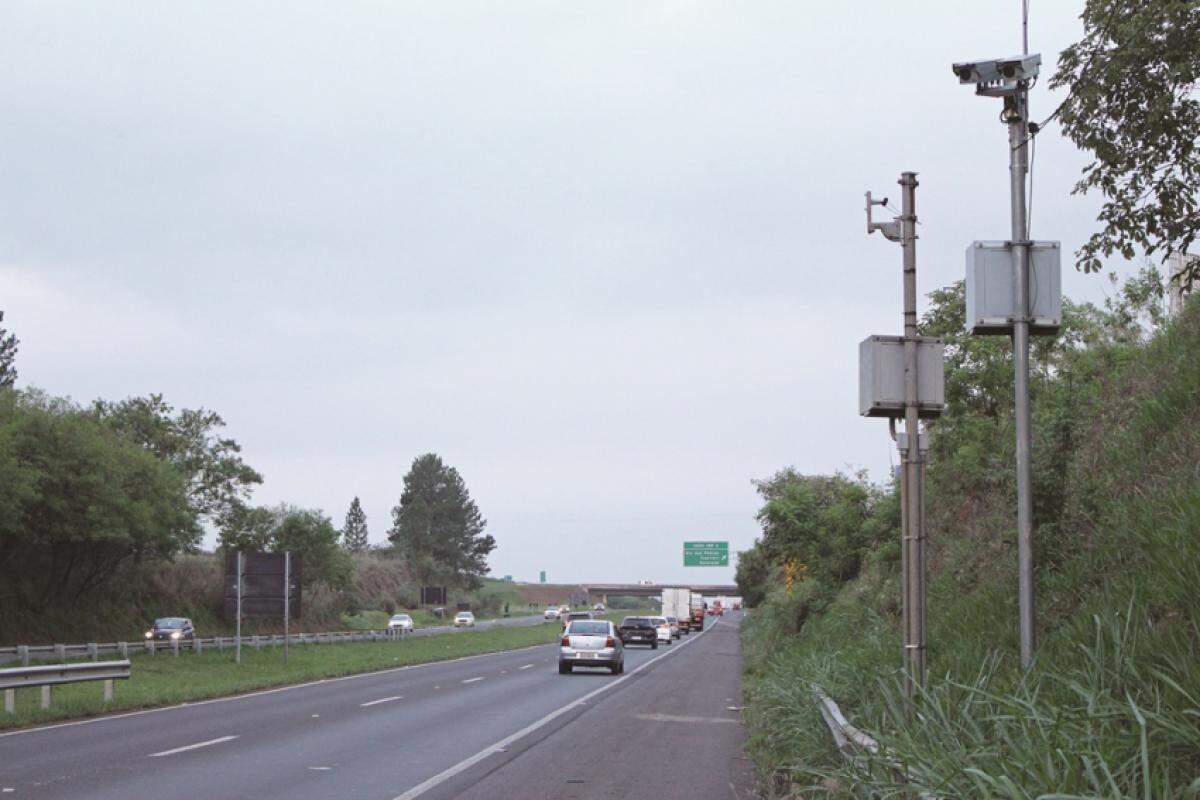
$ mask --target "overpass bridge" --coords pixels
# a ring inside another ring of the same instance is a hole
[[[703,595],[725,595],[738,596],[739,592],[737,585],[706,584],[680,582],[676,583],[638,583],[632,584],[604,583],[581,584],[581,588],[587,593],[589,603],[598,599],[607,605],[609,595],[616,596],[655,597],[660,596],[663,588],[686,588]]]

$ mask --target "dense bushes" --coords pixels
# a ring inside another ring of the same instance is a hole
[[[907,796],[922,790],[939,797],[1189,797],[1200,790],[1200,669],[1200,428],[1200,305],[1193,303],[1169,325],[1160,316],[1158,276],[1144,272],[1121,288],[1103,308],[1067,304],[1063,334],[1038,344],[1034,389],[1039,646],[1036,668],[1025,674],[1017,665],[1011,409],[1007,342],[968,337],[961,327],[961,288],[936,293],[925,330],[948,338],[947,413],[933,429],[927,487],[932,559],[928,595],[930,682],[913,716],[907,716],[899,689],[900,649],[895,562],[878,547],[863,556],[857,577],[845,584],[822,612],[808,616],[800,636],[789,636],[791,598],[782,590],[780,564],[771,564],[763,608],[744,626],[752,752],[777,792],[802,791],[807,796]],[[907,785],[883,762],[848,766],[833,748],[809,695],[814,683],[830,691],[857,724],[872,731],[906,768]]]

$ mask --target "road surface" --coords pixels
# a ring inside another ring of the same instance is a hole
[[[627,649],[625,676],[590,670],[560,677],[556,668],[556,644],[272,690],[247,695],[0,735],[0,798],[204,798],[402,800],[446,798],[741,798],[751,796],[751,771],[742,751],[744,734],[740,722],[740,661],[736,616],[731,616],[669,647]]]

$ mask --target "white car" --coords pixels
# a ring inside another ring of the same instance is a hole
[[[559,610],[557,606],[548,606],[544,612],[544,619],[557,619],[559,616]]]
[[[456,614],[453,621],[453,625],[456,627],[475,627],[475,618],[472,612],[468,611],[461,611]]]
[[[653,616],[649,618],[655,624],[657,641],[669,644],[673,644],[673,637],[671,627],[666,617],[662,616]]]
[[[389,633],[401,633],[412,632],[414,625],[411,616],[407,614],[399,613],[394,615],[388,620],[387,629]]]
[[[604,603],[596,603],[593,607],[593,611],[600,612],[604,612],[606,609]]]
[[[559,674],[570,674],[575,667],[603,667],[609,669],[612,674],[618,674],[624,671],[624,645],[611,621],[585,619],[571,621],[561,638],[558,665]]]

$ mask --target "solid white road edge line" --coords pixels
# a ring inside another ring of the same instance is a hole
[[[233,735],[221,737],[185,746],[150,754],[149,757],[162,757],[206,747],[236,739],[239,736]]]
[[[403,696],[392,696],[361,703],[360,702],[360,707],[368,707],[383,703],[404,699]]]
[[[413,800],[433,788],[478,763],[490,755],[505,748],[571,710],[584,704],[589,700],[612,689],[639,672],[660,660],[680,651],[684,647],[700,638],[705,633],[717,626],[714,624],[676,648],[671,649],[648,660],[629,672],[563,706],[468,758],[397,796],[393,800]]]
[[[66,722],[0,733],[0,738],[92,724],[155,713],[239,700],[326,684],[384,675],[402,671],[455,663],[474,659],[499,656],[532,649],[558,647],[554,643],[550,643],[448,659],[388,668],[338,677],[319,679],[302,683],[282,686],[240,694],[186,702],[178,704]]]

